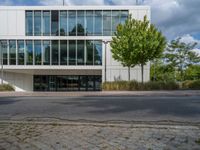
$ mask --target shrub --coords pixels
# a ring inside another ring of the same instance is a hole
[[[14,87],[8,84],[2,84],[4,85],[0,85],[0,91],[14,91],[15,90]]]
[[[196,81],[191,82],[188,86],[189,89],[198,90],[200,90],[200,80],[196,80]]]

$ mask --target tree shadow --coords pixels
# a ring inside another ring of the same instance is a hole
[[[13,104],[20,101],[21,100],[15,100],[14,97],[0,97],[0,105],[6,105]]]

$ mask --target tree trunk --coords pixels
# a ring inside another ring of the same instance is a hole
[[[144,75],[143,77],[144,71],[144,64],[141,64],[141,72],[142,84],[144,83]]]
[[[128,81],[130,81],[130,67],[128,67]]]

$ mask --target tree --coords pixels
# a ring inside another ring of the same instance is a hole
[[[183,81],[184,79],[184,70],[189,67],[188,66],[199,63],[200,62],[200,58],[197,53],[193,51],[197,43],[187,43],[181,42],[181,38],[177,38],[177,39],[171,41],[167,48],[166,49],[165,56],[165,60],[169,67],[170,65],[174,70],[175,71],[177,70],[180,74],[180,80]]]
[[[137,65],[141,65],[141,69],[142,81],[143,84],[143,75],[144,65],[148,62],[156,58],[159,58],[163,52],[165,48],[166,44],[166,40],[165,38],[160,31],[158,31],[156,27],[148,21],[146,16],[145,16],[143,21],[133,19],[130,15],[123,26],[122,24],[118,25],[116,33],[115,31],[115,35],[112,39],[111,44],[111,51],[114,59],[122,63],[123,66],[128,67],[129,72],[129,81],[130,79],[130,68],[135,66]]]

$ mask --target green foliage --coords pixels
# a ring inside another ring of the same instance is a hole
[[[115,35],[112,39],[111,46],[111,51],[114,59],[120,62],[125,67],[129,67],[127,68],[133,67],[140,64],[141,65],[142,73],[142,83],[143,81],[143,66],[148,62],[156,58],[160,58],[162,54],[166,45],[166,40],[162,33],[158,31],[156,27],[148,21],[146,16],[145,16],[143,21],[133,19],[130,15],[123,26],[122,24],[118,25],[116,33],[115,31]],[[130,75],[130,70],[129,73]]]
[[[185,78],[184,76],[185,80],[193,80],[200,79],[200,65],[190,65],[185,71]]]
[[[200,90],[200,80],[196,80],[190,81],[192,80],[186,80],[188,81],[184,81],[182,85],[182,88],[185,89],[198,90]]]
[[[2,84],[4,85],[0,85],[0,91],[14,91],[15,90],[14,87],[10,86],[12,85],[6,84]]]

